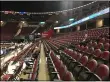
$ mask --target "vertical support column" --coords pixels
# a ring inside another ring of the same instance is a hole
[[[57,33],[60,33],[60,29],[57,29]]]
[[[80,26],[77,26],[76,29],[78,31],[80,31]]]
[[[103,19],[100,19],[96,20],[96,28],[104,26],[103,25]]]

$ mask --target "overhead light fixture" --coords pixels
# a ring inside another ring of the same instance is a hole
[[[26,21],[21,21],[22,24],[26,23],[24,22]]]
[[[45,24],[45,22],[40,22],[40,24]]]
[[[3,21],[0,22],[3,23]]]
[[[74,21],[74,18],[70,18],[72,19],[69,19],[69,21]]]
[[[88,4],[77,7],[70,9],[60,11],[50,12],[41,12],[43,13],[39,12],[40,13],[32,12],[22,12],[10,11],[0,11],[0,12],[4,12],[2,13],[7,14],[11,12],[11,13],[14,12],[22,15],[23,14],[28,14],[26,13],[33,14],[53,14],[65,12],[71,11],[77,9],[85,7],[94,3],[98,1],[94,1],[89,3]]]
[[[54,22],[57,23],[58,23],[58,21]]]
[[[38,35],[41,35],[39,32]]]
[[[54,29],[61,29],[70,27],[81,23],[89,20],[97,17],[108,13],[110,12],[109,9],[109,7],[105,9],[93,14],[79,20],[69,25],[57,27],[54,27]]]

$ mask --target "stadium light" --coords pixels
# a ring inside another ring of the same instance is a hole
[[[97,17],[110,12],[109,9],[109,7],[105,9],[93,14],[88,16],[89,17],[82,18],[82,19],[75,22],[69,25],[58,27],[54,27],[54,29],[59,29],[68,28],[72,26],[76,25],[89,20]]]
[[[58,23],[58,21],[54,22],[57,23]]]
[[[40,24],[45,24],[45,22],[40,22]]]
[[[72,19],[69,19],[69,21],[74,21],[74,18],[70,18]]]
[[[3,23],[3,21],[0,22]]]
[[[22,23],[25,23],[23,20]]]
[[[37,34],[40,35],[40,33]]]

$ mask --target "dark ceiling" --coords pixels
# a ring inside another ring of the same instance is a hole
[[[87,4],[93,1],[1,1],[1,10],[4,11],[11,11],[26,12],[50,12],[59,11],[67,9],[72,9],[70,8],[78,7],[82,5]],[[64,13],[57,14],[59,15],[53,14],[52,15],[46,14],[34,15],[32,14],[28,15],[24,14],[26,15],[14,14],[15,15],[11,14],[7,14],[1,13],[1,20],[6,21],[11,19],[12,21],[14,18],[14,22],[15,20],[19,21],[23,20],[29,22],[35,22],[39,23],[40,22],[45,21],[46,23],[43,28],[41,28],[37,29],[37,32],[41,32],[42,31],[47,30],[52,27],[53,27],[54,23],[54,21],[59,21],[58,25],[60,25],[64,23],[64,21],[68,20],[70,18],[75,18],[76,21],[78,16],[80,18],[85,16],[91,13],[93,13],[92,9],[93,10],[98,9],[101,7],[105,6],[104,5],[102,6],[101,4],[105,2],[102,1],[101,2],[97,2],[96,5],[95,4],[91,6],[87,7],[84,8],[83,12],[80,11],[80,9],[76,10],[74,16],[73,13],[75,11],[67,13],[67,15],[63,14]],[[100,7],[98,8],[97,3],[100,3]]]
[[[21,12],[19,11],[24,12],[45,12],[58,11],[72,8],[80,6],[84,4],[86,4],[90,2],[91,1],[1,1],[1,10],[8,10],[17,11]]]
[[[90,1],[1,1],[1,10],[4,11],[11,11],[26,12],[51,12],[64,10],[73,8],[78,7],[85,4],[92,2]],[[49,14],[45,15],[34,15],[26,16],[28,15],[23,15],[15,14],[17,15],[7,14],[7,15],[2,13],[1,18],[3,19],[1,20],[7,21],[5,20],[9,19],[24,20],[25,18],[25,21],[31,21],[38,22],[50,20],[62,19],[63,21],[67,18],[65,17],[61,14],[61,17],[59,16],[56,17],[52,15],[47,15]],[[39,32],[44,31],[46,29],[47,29],[53,24],[51,23],[46,23],[45,28],[43,27],[43,29],[40,28],[36,31]]]
[[[1,10],[4,11],[11,11],[26,12],[50,12],[59,11],[67,9],[69,9],[83,5],[92,2],[90,1],[1,1]],[[51,15],[47,14],[48,15],[29,15],[31,16],[23,15],[18,15],[20,14],[13,15],[9,14],[7,15],[2,13],[1,16],[1,20],[6,21],[12,19],[10,20],[16,19],[14,20],[19,20],[34,21],[39,22],[48,20],[49,18],[50,20]]]

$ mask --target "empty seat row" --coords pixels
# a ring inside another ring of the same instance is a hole
[[[92,80],[93,79],[93,80],[102,80],[103,79],[104,81],[105,79],[102,78],[102,79],[100,77],[96,77],[97,75],[95,76],[94,75],[91,77],[91,79],[87,78],[85,80]],[[87,56],[84,57],[84,59],[87,59],[86,61],[88,61],[87,57],[88,58]],[[108,71],[108,67],[104,69],[106,69],[106,71]],[[108,77],[109,72],[107,72],[107,75],[106,76]],[[65,60],[65,62],[68,62],[68,60]],[[104,64],[100,64],[100,65],[104,65]],[[105,65],[105,67],[108,65]],[[74,74],[77,74],[77,73],[74,73]],[[72,66],[71,64],[70,66]],[[93,76],[94,78],[92,78]],[[81,80],[80,78],[79,80]],[[77,78],[78,81],[78,78]],[[109,58],[107,57],[107,58]],[[67,64],[67,65],[69,65]],[[107,51],[108,52],[108,51]],[[67,58],[68,59],[68,58]],[[82,59],[83,59],[83,58]],[[96,60],[95,60],[96,61]],[[87,63],[87,62],[86,62]],[[74,67],[74,66],[73,67]],[[99,67],[100,67],[100,66]],[[103,67],[103,66],[102,66]],[[71,68],[71,67],[70,67]],[[100,75],[99,75],[100,76]],[[78,77],[78,76],[77,76]],[[89,77],[89,76],[88,76]],[[83,80],[84,80],[84,79]]]
[[[109,67],[107,65],[103,64],[98,64],[96,60],[94,59],[90,59],[89,61],[87,56],[81,56],[81,54],[76,52],[75,51],[72,55],[71,53],[72,57],[66,56],[64,58],[64,54],[62,52],[59,54],[63,54],[61,56],[61,61],[62,59],[64,63],[72,73],[73,75],[76,79],[77,80],[81,81],[84,80],[89,80],[87,81],[92,80],[107,80],[108,79],[109,71]],[[101,76],[100,72],[103,71],[98,69],[103,69],[104,70],[104,74],[103,72]],[[86,75],[86,70],[88,72]],[[74,53],[74,57],[73,55]]]
[[[73,75],[72,76],[71,72],[69,72],[64,64],[59,60],[57,56],[56,57],[53,51],[51,51],[50,55],[53,61],[58,72],[60,76],[61,80],[67,81],[71,81],[74,80]]]

